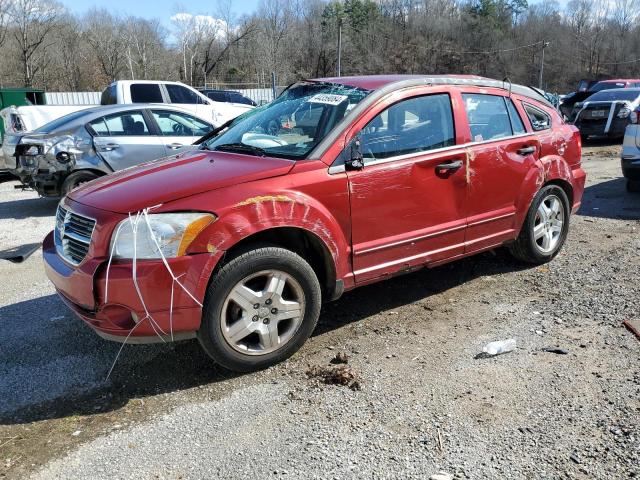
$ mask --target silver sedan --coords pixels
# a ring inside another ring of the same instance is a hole
[[[31,132],[18,135],[7,135],[2,147],[9,169],[24,185],[34,188],[42,196],[63,196],[80,184],[121,169],[159,158],[176,154],[190,147],[196,140],[213,130],[214,126],[210,123],[178,108],[160,104],[135,104],[97,107],[72,113],[55,120]]]

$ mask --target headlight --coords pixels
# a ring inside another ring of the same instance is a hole
[[[161,214],[149,214],[146,218],[142,215],[137,218],[131,217],[120,222],[114,231],[111,242],[111,250],[113,258],[144,259],[172,258],[184,255],[187,249],[201,231],[217,218],[212,214],[200,213],[163,213]],[[136,232],[134,234],[134,226],[137,222]]]

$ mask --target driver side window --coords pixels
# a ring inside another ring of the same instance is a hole
[[[399,102],[391,106],[372,119],[362,130],[360,134],[363,158],[370,161],[383,159],[455,145],[455,134],[451,101],[448,94],[435,94],[411,98]]]

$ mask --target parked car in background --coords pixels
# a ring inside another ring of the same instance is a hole
[[[45,271],[66,304],[103,338],[134,343],[197,338],[207,353],[225,367],[240,371],[260,369],[285,359],[299,349],[314,330],[323,300],[337,299],[344,291],[426,266],[434,266],[506,244],[519,260],[539,265],[556,257],[567,237],[570,217],[580,206],[586,176],[581,167],[581,137],[540,94],[530,88],[473,76],[413,76],[334,77],[297,82],[269,105],[248,113],[201,143],[200,149],[182,155],[178,161],[163,160],[110,175],[73,190],[59,205],[56,229],[43,240]]]
[[[603,90],[625,88],[636,88],[640,87],[640,79],[614,79],[610,80],[594,81],[581,80],[576,91],[566,96],[560,105],[560,110],[567,120],[573,121],[574,108],[575,104],[586,100],[593,94]]]
[[[618,89],[608,89],[602,90],[590,96],[586,101],[575,103],[573,115],[574,123],[584,138],[600,138],[621,139],[625,134],[625,130],[632,120],[632,112],[637,114],[640,103],[640,88],[623,88]]]
[[[137,105],[117,105],[91,108],[69,114],[26,134],[6,136],[2,148],[11,173],[20,179],[23,184],[33,188],[42,196],[58,196],[66,194],[79,185],[103,175],[161,157],[177,154],[191,147],[194,141],[213,130],[213,124],[174,106],[141,104]]]
[[[212,100],[190,86],[178,82],[158,81],[118,81],[111,84],[102,92],[101,105],[141,103],[164,103],[173,105],[183,109],[218,126],[223,124],[252,108],[252,105],[226,103]]]
[[[0,88],[0,148],[4,141],[5,134],[12,134],[33,129],[76,109],[68,106],[46,105],[47,101],[44,90],[27,87],[28,88]],[[0,181],[13,179],[8,170],[1,149],[0,150]]]
[[[199,91],[210,99],[217,102],[222,102],[243,105],[257,106],[256,102],[238,92],[231,90],[209,89],[199,89]]]
[[[636,110],[630,114],[630,123],[626,128],[621,157],[621,164],[623,176],[627,179],[627,190],[631,192],[640,192],[640,113]]]

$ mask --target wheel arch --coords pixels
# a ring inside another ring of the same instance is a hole
[[[517,202],[516,217],[516,231],[520,231],[532,202],[538,192],[547,185],[556,185],[563,189],[569,200],[569,212],[573,206],[574,196],[573,187],[571,182],[572,178],[571,168],[565,160],[559,156],[545,156],[536,163],[536,168],[532,168],[528,173],[523,182]]]
[[[336,267],[330,250],[326,243],[315,233],[298,226],[279,226],[258,231],[242,238],[225,251],[225,255],[218,264],[217,269],[229,260],[250,250],[254,247],[267,245],[280,247],[296,253],[308,262],[318,277],[323,293],[323,298],[332,299],[342,292],[336,292],[337,280]]]

